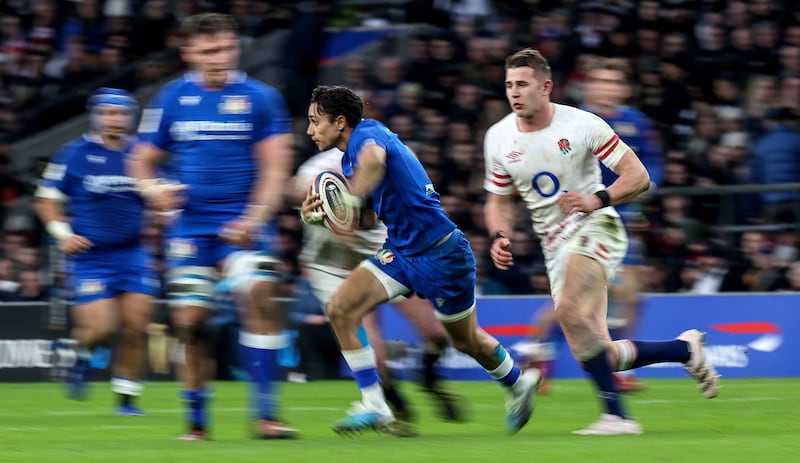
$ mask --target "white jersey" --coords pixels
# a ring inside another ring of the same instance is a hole
[[[322,225],[304,225],[304,242],[300,260],[310,268],[344,277],[362,261],[380,250],[386,239],[387,234],[385,226],[380,221],[375,228],[368,230],[360,230],[355,233],[360,239],[352,244],[346,242]],[[342,151],[334,148],[315,155],[303,163],[299,168],[295,177],[296,183],[295,187],[303,191],[307,190],[319,173],[326,170],[342,172],[341,163]]]
[[[592,194],[605,188],[601,179],[601,171],[598,161],[613,169],[629,148],[614,132],[612,128],[598,116],[574,107],[551,103],[555,109],[550,126],[536,132],[520,132],[516,125],[516,115],[512,112],[487,130],[484,147],[485,169],[484,189],[489,192],[500,195],[511,195],[516,188],[530,212],[534,230],[541,239],[544,251],[551,251],[570,237],[594,214],[618,215],[612,206],[589,213],[578,212],[565,217],[556,203],[560,194],[569,191]]]

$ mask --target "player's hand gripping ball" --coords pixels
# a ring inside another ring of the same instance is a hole
[[[346,178],[334,171],[322,171],[315,179],[312,185],[313,193],[318,194],[322,203],[321,208],[324,215],[323,224],[331,231],[338,234],[347,234],[357,228],[360,220],[360,199],[349,194],[349,184]]]

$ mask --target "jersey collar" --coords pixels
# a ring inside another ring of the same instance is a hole
[[[246,80],[247,76],[245,72],[238,70],[231,70],[227,72],[226,84],[235,84],[242,83]],[[203,77],[201,72],[195,71],[190,71],[185,74],[185,79],[196,84],[201,87],[204,82]]]
[[[83,139],[88,142],[97,144],[104,147],[102,139],[100,135],[96,133],[87,132],[83,134]],[[136,137],[124,136],[123,138],[125,141],[125,149],[136,141]]]

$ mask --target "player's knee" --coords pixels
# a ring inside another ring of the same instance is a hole
[[[202,325],[196,324],[198,325],[178,325],[175,329],[175,335],[180,343],[188,345],[194,345],[201,344],[205,338],[206,333]]]

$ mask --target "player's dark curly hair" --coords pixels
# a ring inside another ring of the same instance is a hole
[[[334,86],[322,85],[317,87],[313,90],[310,102],[317,104],[317,110],[320,115],[325,115],[331,120],[340,115],[344,116],[349,126],[354,127],[360,122],[363,117],[363,103],[360,97],[349,88],[342,86]]]
[[[223,33],[230,32],[236,34],[239,30],[236,22],[231,15],[216,13],[201,13],[186,18],[181,24],[181,31],[185,36],[190,37],[198,35],[213,35],[219,33]]]

